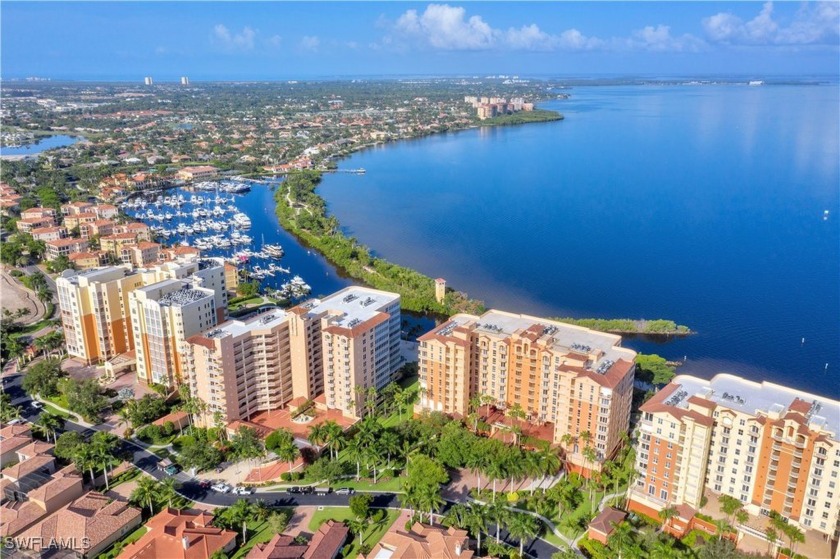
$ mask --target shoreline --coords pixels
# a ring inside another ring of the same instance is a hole
[[[486,309],[482,301],[470,298],[467,294],[447,289],[447,296],[442,304],[434,300],[434,279],[417,271],[370,255],[370,249],[342,232],[337,218],[327,213],[325,200],[315,192],[321,179],[321,172],[301,171],[287,174],[287,179],[275,189],[276,213],[279,224],[302,245],[317,251],[341,274],[377,289],[391,290],[400,294],[403,301],[403,309],[408,312],[444,321],[452,315],[461,312],[481,315]],[[690,336],[694,332],[687,327],[662,319],[654,320],[549,318],[561,322],[576,324],[600,331],[630,336],[644,336],[658,339]],[[399,280],[409,278],[414,285],[406,285]],[[310,223],[310,227],[321,228],[317,232],[307,227],[305,223]],[[303,215],[304,226],[298,222]]]

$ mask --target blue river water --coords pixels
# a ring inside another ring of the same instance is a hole
[[[58,135],[54,136],[50,136],[39,139],[34,143],[17,147],[2,147],[2,155],[34,155],[50,149],[69,146],[79,141],[81,138],[63,135]]]
[[[502,310],[552,316],[672,319],[699,332],[694,336],[662,343],[630,338],[624,345],[686,362],[679,372],[704,376],[731,371],[751,379],[782,383],[819,394],[840,398],[840,171],[837,84],[800,86],[609,86],[573,88],[570,99],[544,103],[567,116],[562,122],[478,129],[389,144],[358,153],[340,164],[345,168],[365,167],[366,175],[326,175],[319,191],[348,232],[389,260],[447,280],[449,285]]]

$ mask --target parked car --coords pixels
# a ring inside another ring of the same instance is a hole
[[[336,495],[353,495],[355,492],[355,490],[351,488],[340,488],[335,490]]]
[[[15,425],[25,423],[25,420],[22,418],[18,417],[13,419],[8,422],[8,425]]]
[[[286,489],[286,493],[291,494],[298,494],[302,492],[300,487],[290,487]]]
[[[314,491],[313,487],[305,486],[303,487],[301,487],[301,493],[306,494],[312,494]]]
[[[325,496],[332,492],[332,488],[326,487],[324,488],[320,487],[314,490],[314,493],[319,496]]]
[[[181,470],[178,466],[173,464],[168,466],[164,468],[164,472],[168,475],[171,476],[176,474]]]
[[[198,482],[199,487],[203,489],[207,489],[211,487],[213,484],[210,480],[202,480]]]
[[[229,485],[222,483],[219,484],[211,485],[211,489],[217,492],[222,493],[229,493],[232,489]]]
[[[240,495],[250,495],[254,493],[254,489],[249,487],[244,487],[240,486],[233,489],[233,494]]]
[[[32,408],[37,409],[41,409],[45,406],[44,405],[42,402],[35,400],[33,400],[30,405],[31,405]]]

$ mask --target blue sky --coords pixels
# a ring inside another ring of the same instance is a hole
[[[581,76],[607,74],[670,76],[703,75],[837,75],[839,70],[838,31],[840,24],[840,2],[743,2],[603,2],[523,3],[493,2],[437,3],[379,2],[252,3],[146,2],[17,2],[5,0],[0,4],[2,77],[42,76],[54,78],[135,80],[151,74],[158,82],[188,75],[194,80],[283,79],[356,75],[500,74]]]

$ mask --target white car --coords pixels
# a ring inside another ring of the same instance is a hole
[[[237,487],[233,490],[233,494],[240,495],[250,495],[254,493],[254,492],[253,488],[247,487]]]
[[[15,425],[25,423],[25,420],[22,418],[18,417],[13,419],[8,422],[8,425]]]
[[[219,484],[211,485],[211,489],[217,492],[222,493],[228,493],[231,491],[231,487],[229,485],[222,483]]]
[[[36,400],[33,400],[31,403],[31,407],[35,409],[42,409],[44,406],[45,405],[41,402]]]

